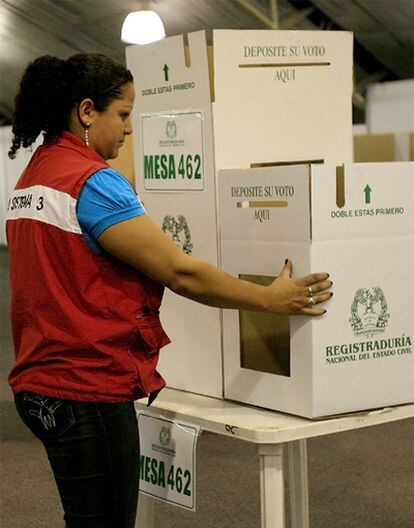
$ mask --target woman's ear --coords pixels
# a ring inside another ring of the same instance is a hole
[[[83,100],[79,103],[78,110],[79,119],[84,126],[88,126],[92,123],[97,112],[96,112],[93,101],[88,98]]]

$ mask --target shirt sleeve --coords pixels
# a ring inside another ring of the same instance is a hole
[[[84,184],[78,197],[77,206],[77,217],[85,238],[92,249],[96,250],[95,240],[110,226],[119,222],[138,216],[147,214],[133,187],[127,179],[114,169],[106,168],[98,171],[91,176]]]

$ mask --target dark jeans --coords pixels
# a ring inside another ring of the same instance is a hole
[[[133,402],[123,403],[100,403],[63,400],[24,391],[15,395],[16,408],[23,421],[44,444],[55,478],[61,499],[67,528],[134,528],[138,497],[139,475],[139,441],[137,420]]]

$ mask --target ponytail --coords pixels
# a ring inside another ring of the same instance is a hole
[[[21,147],[28,148],[36,139],[42,130],[45,134],[45,138],[52,139],[59,137],[65,126],[68,108],[64,108],[66,99],[67,85],[65,78],[65,61],[51,56],[47,55],[37,59],[28,66],[22,78],[19,90],[15,100],[12,131],[14,135],[11,148],[8,154],[14,160],[17,150]]]
[[[75,104],[86,98],[91,98],[97,111],[101,112],[105,110],[113,99],[121,97],[122,87],[125,83],[134,81],[131,72],[115,60],[100,54],[85,53],[75,55],[66,60],[46,55],[38,58],[29,65],[23,75],[15,101],[15,108],[12,121],[12,129],[13,135],[12,144],[8,154],[10,158],[14,159],[18,150],[22,147],[26,148],[31,146],[42,131],[46,142],[51,142],[60,138],[64,131],[69,129],[71,111]]]

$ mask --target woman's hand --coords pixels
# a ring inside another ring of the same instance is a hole
[[[287,260],[279,276],[268,286],[270,297],[268,312],[271,312],[286,315],[323,315],[327,310],[317,307],[317,305],[328,300],[332,297],[333,293],[328,291],[332,285],[328,273],[315,273],[296,280],[291,279],[292,267],[291,261]]]

